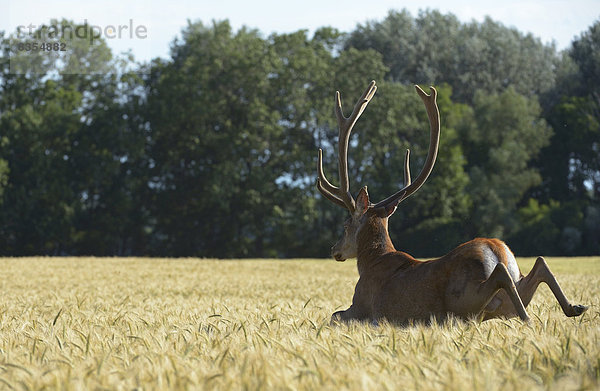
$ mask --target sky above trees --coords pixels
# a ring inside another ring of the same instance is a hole
[[[17,25],[39,24],[46,23],[52,18],[65,18],[80,23],[87,19],[88,23],[103,26],[127,24],[131,18],[136,23],[145,25],[149,32],[148,39],[109,39],[108,44],[116,54],[131,49],[137,60],[147,61],[155,57],[168,57],[170,43],[187,24],[187,20],[209,23],[213,20],[229,20],[234,29],[246,26],[258,29],[265,34],[291,32],[301,29],[312,31],[324,26],[331,26],[343,31],[351,31],[359,24],[372,20],[385,18],[389,10],[401,10],[405,8],[416,18],[420,10],[437,9],[444,13],[453,13],[463,22],[474,20],[481,22],[488,16],[497,21],[526,33],[530,32],[544,43],[555,41],[559,50],[567,48],[575,37],[579,35],[600,16],[598,0],[574,0],[532,1],[512,0],[499,2],[494,0],[472,1],[462,0],[446,1],[442,0],[408,1],[375,0],[367,2],[360,0],[349,0],[342,3],[311,0],[300,2],[285,2],[269,0],[245,1],[238,0],[212,1],[174,1],[168,2],[153,0],[82,2],[63,0],[48,2],[25,0],[16,1],[0,0],[0,8],[8,11],[0,14],[0,30],[14,31]]]

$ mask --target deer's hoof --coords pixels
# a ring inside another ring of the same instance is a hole
[[[589,307],[588,306],[580,305],[572,305],[571,304],[570,309],[566,315],[570,317],[578,316],[582,315],[585,311],[587,311]]]

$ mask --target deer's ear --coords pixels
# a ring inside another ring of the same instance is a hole
[[[399,200],[397,200],[385,206],[385,210],[386,216],[387,217],[391,216],[396,210],[399,203]]]
[[[395,201],[386,205],[376,208],[374,211],[378,217],[383,218],[387,218],[391,216],[396,210],[399,203],[399,201]]]
[[[365,186],[360,190],[356,200],[356,211],[355,213],[360,216],[361,215],[365,213],[368,208],[370,203],[369,198],[369,197],[366,186]]]

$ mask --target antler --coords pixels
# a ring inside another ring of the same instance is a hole
[[[398,203],[405,199],[420,188],[427,179],[431,172],[435,163],[439,144],[440,132],[440,125],[439,110],[436,103],[437,93],[435,87],[430,87],[431,95],[426,94],[419,86],[415,85],[417,92],[425,104],[430,124],[430,142],[429,149],[425,164],[416,180],[411,183],[409,165],[409,155],[410,151],[408,149],[405,158],[405,165],[404,169],[405,177],[405,183],[402,189],[385,199],[375,204],[373,207],[376,208]]]
[[[338,163],[340,182],[340,187],[333,186],[326,178],[323,171],[322,160],[322,150],[319,148],[318,157],[318,172],[317,187],[321,194],[331,201],[347,209],[352,213],[355,211],[355,201],[349,190],[348,167],[347,153],[350,134],[353,127],[364,110],[374,95],[377,89],[375,81],[371,81],[368,87],[357,102],[350,117],[344,117],[341,102],[340,92],[336,90],[336,104],[335,109],[339,128],[338,147]]]

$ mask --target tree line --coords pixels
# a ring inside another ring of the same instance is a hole
[[[333,109],[335,90],[340,90],[347,112],[372,78],[378,82],[379,90],[357,125],[350,141],[349,169],[352,193],[367,184],[373,198],[383,198],[401,188],[404,149],[411,148],[411,171],[419,172],[428,148],[428,120],[412,85],[436,85],[443,130],[438,159],[429,181],[390,219],[390,231],[396,247],[419,256],[437,256],[476,236],[502,237],[518,255],[579,255],[600,253],[600,23],[594,23],[564,51],[488,18],[482,22],[461,23],[454,15],[427,10],[414,17],[406,11],[391,11],[385,19],[364,23],[348,33],[325,27],[310,34],[306,31],[266,36],[248,27],[234,31],[228,22],[189,22],[172,44],[169,58],[138,64],[132,57],[114,56],[102,38],[89,42],[70,42],[71,51],[50,53],[14,52],[15,43],[34,39],[1,34],[3,57],[0,61],[0,255],[64,254],[229,257],[324,257],[340,235],[345,212],[322,199],[315,187],[317,148],[323,148],[325,171],[336,182],[337,125]],[[20,60],[28,67],[26,72],[14,72]]]

